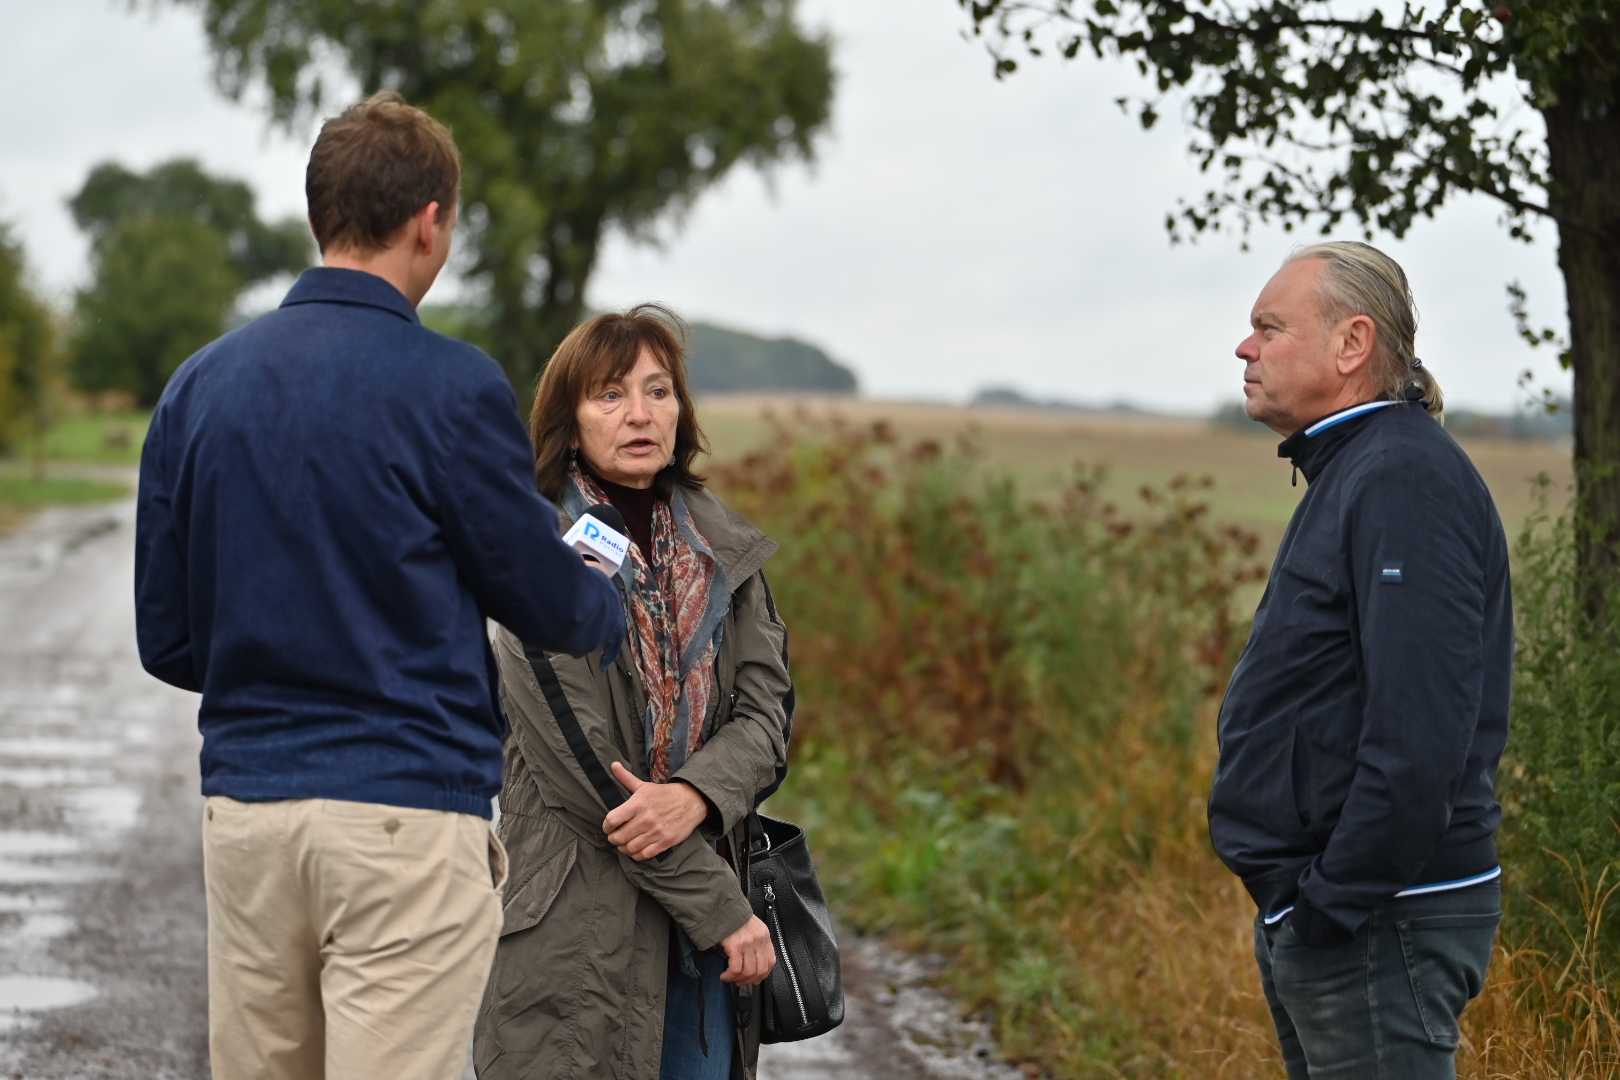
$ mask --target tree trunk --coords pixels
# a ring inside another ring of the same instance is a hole
[[[598,252],[601,227],[600,220],[591,220],[569,230],[553,225],[542,254],[549,271],[535,298],[527,274],[516,275],[508,268],[496,271],[492,292],[496,307],[494,353],[514,386],[520,410],[528,416],[540,375],[556,348],[584,316],[586,290]]]
[[[1608,609],[1620,586],[1620,102],[1614,99],[1615,84],[1594,56],[1585,52],[1572,59],[1572,78],[1558,89],[1558,103],[1544,111],[1548,136],[1553,205],[1560,218],[1560,265],[1566,282],[1574,382],[1575,471],[1577,482],[1577,562],[1584,607],[1601,624],[1617,613]],[[1591,51],[1616,55],[1616,49],[1598,49],[1594,40]],[[1616,36],[1599,30],[1603,40]]]
[[[42,483],[46,477],[46,462],[47,458],[46,441],[49,429],[49,416],[43,389],[39,389],[32,413],[32,445],[31,450],[33,479]]]

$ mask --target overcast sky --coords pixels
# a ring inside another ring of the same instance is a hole
[[[687,315],[758,332],[801,336],[855,369],[871,396],[962,401],[984,386],[1007,385],[1034,395],[1197,412],[1240,396],[1240,364],[1232,357],[1255,294],[1298,237],[1277,229],[1255,235],[1249,253],[1225,236],[1172,248],[1161,223],[1178,196],[1197,197],[1202,179],[1184,155],[1185,133],[1173,114],[1146,135],[1112,101],[1139,88],[1129,69],[1093,61],[1036,63],[998,84],[979,44],[962,39],[963,17],[954,0],[800,0],[804,20],[832,32],[840,79],[833,127],[814,166],[781,168],[768,182],[752,172],[736,172],[656,249],[610,240],[590,296],[598,307],[664,299]],[[7,1],[8,29],[0,47],[0,218],[14,223],[42,283],[64,300],[87,276],[85,244],[63,206],[93,164],[111,158],[140,169],[181,154],[253,183],[267,217],[300,214],[309,132],[292,138],[268,130],[259,108],[227,104],[211,87],[209,59],[195,11],[132,12],[122,0]],[[1563,326],[1563,296],[1551,233],[1529,247],[1507,240],[1492,204],[1460,201],[1401,243],[1380,240],[1409,270],[1423,315],[1418,349],[1455,404],[1500,411],[1518,403],[1517,372],[1532,366],[1548,386],[1567,386],[1552,357],[1522,346],[1505,311],[1504,283],[1522,280],[1538,321]],[[453,297],[453,281],[429,299]]]

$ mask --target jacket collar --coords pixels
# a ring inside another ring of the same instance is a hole
[[[1355,405],[1320,418],[1307,425],[1279,445],[1278,457],[1290,459],[1297,469],[1304,473],[1308,484],[1314,482],[1341,448],[1366,426],[1367,418],[1388,407],[1403,403],[1389,400],[1376,400]]]
[[[759,571],[778,549],[779,545],[746,519],[732,510],[706,488],[685,492],[687,507],[695,526],[708,542],[717,560],[725,569],[728,580],[734,590]]]
[[[281,307],[310,303],[336,303],[377,308],[397,315],[413,323],[421,323],[417,311],[395,287],[381,277],[361,271],[329,267],[316,267],[303,271],[282,302]]]

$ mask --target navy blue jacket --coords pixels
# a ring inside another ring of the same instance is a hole
[[[1288,923],[1310,943],[1324,945],[1348,938],[1375,907],[1411,887],[1464,881],[1497,868],[1492,836],[1502,816],[1492,788],[1508,732],[1513,633],[1507,542],[1489,491],[1465,453],[1418,403],[1402,403],[1360,412],[1350,409],[1303,429],[1280,446],[1310,483],[1285,534],[1246,647],[1234,671],[1219,717],[1220,756],[1209,806],[1211,836],[1219,856],[1244,882],[1264,916],[1287,913]]]
[[[411,303],[383,278],[352,270],[321,268],[305,271],[278,309],[205,347],[175,372],[153,417],[142,458],[137,529],[136,610],[141,661],[153,676],[200,693],[202,793],[243,799],[328,798],[487,815],[500,788],[505,721],[498,707],[486,615],[537,647],[581,655],[623,640],[623,616],[615,587],[561,542],[555,510],[534,488],[532,452],[506,378],[487,354],[423,328]]]

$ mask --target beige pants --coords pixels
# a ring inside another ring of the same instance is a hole
[[[499,933],[506,857],[488,822],[471,815],[329,800],[244,803],[213,796],[206,803],[204,826],[207,895],[211,1057],[214,1080],[459,1080]]]

